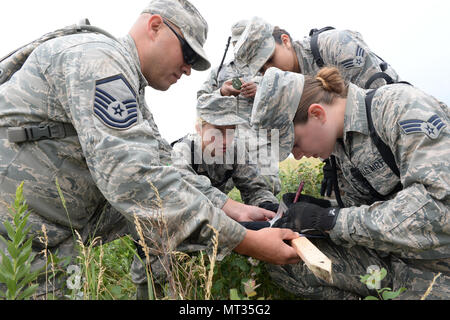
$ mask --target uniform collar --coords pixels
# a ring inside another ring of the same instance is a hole
[[[300,69],[300,72],[305,75],[312,75],[318,72],[318,68],[315,68],[314,59],[310,49],[309,38],[306,38],[306,40],[300,41],[294,41],[293,46],[296,54]]]
[[[356,132],[361,133],[365,135],[369,134],[365,102],[366,91],[362,89],[351,83],[350,82],[349,86],[344,119],[344,143],[348,136],[348,133],[352,132]]]
[[[119,41],[130,54],[134,61],[137,73],[138,73],[140,81],[140,88],[141,90],[148,86],[148,83],[141,71],[141,69],[139,57],[137,49],[134,41],[131,35],[127,34],[126,36],[119,39],[118,38]]]

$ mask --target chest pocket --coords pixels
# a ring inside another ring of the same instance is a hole
[[[389,169],[381,158],[379,158],[370,163],[365,163],[361,166],[348,168],[348,172],[347,174],[350,178],[352,185],[362,194],[371,196],[372,200],[371,202],[380,201],[384,201],[390,199],[392,195],[396,194],[398,191],[402,190],[402,186],[399,181],[399,178]]]

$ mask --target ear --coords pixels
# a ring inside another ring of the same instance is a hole
[[[157,35],[162,28],[163,26],[163,19],[160,15],[156,14],[155,14],[151,16],[150,17],[147,23],[147,32],[152,39]]]
[[[325,123],[327,118],[327,115],[325,109],[319,104],[313,104],[309,107],[308,112],[308,118],[316,119],[323,123]]]
[[[291,41],[288,35],[286,34],[282,34],[281,37],[282,43],[289,48],[291,47]]]

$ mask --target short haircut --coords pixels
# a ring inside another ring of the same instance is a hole
[[[282,44],[282,41],[281,36],[284,34],[286,34],[289,38],[292,43],[292,39],[289,33],[285,30],[280,28],[281,27],[275,26],[272,34],[274,38],[276,43],[281,44]]]

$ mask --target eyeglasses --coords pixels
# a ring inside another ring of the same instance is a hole
[[[197,62],[199,58],[198,54],[194,51],[188,43],[170,26],[167,22],[163,21],[165,25],[167,25],[171,31],[175,34],[179,41],[181,45],[183,56],[185,63],[191,66]]]

